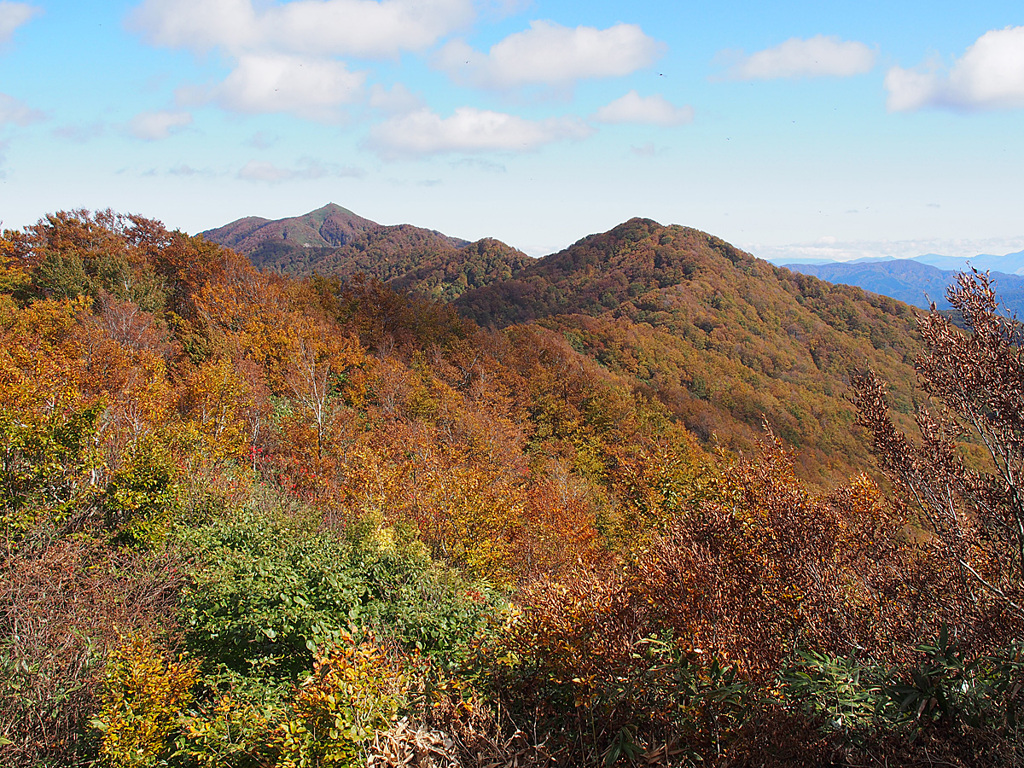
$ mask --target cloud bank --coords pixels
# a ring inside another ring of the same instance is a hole
[[[284,112],[314,119],[332,120],[336,107],[353,102],[360,96],[365,74],[350,72],[344,63],[328,59],[320,59],[278,54],[245,54],[240,57],[236,67],[223,82],[214,89],[213,98],[223,108],[233,111],[247,113],[265,113]]]
[[[1024,108],[1024,25],[986,32],[946,71],[934,66],[905,69],[897,66],[890,69],[885,77],[885,87],[888,93],[887,106],[890,111],[910,111],[930,107],[944,108],[962,111]]]
[[[251,160],[239,170],[237,175],[239,179],[273,184],[296,180],[311,180],[331,177],[338,178],[358,178],[364,176],[365,172],[358,168],[325,163],[311,158],[302,158],[295,167],[282,167],[269,162]]]
[[[830,77],[847,77],[868,72],[875,66],[876,52],[862,42],[844,41],[835,36],[818,35],[807,39],[792,38],[777,46],[739,57],[728,70],[728,77],[744,80],[761,80],[787,78]]]
[[[235,55],[255,51],[310,55],[350,56],[364,58],[389,58],[406,51],[421,51],[471,21],[474,14],[472,0],[297,0],[284,5],[260,3],[258,11],[251,0],[147,0],[129,17],[129,26],[142,34],[152,44],[201,52],[220,47]]]
[[[593,119],[599,122],[616,124],[629,123],[649,124],[667,126],[680,125],[692,122],[695,111],[690,106],[676,107],[660,95],[641,97],[636,90],[632,90],[624,96],[602,107],[594,114]]]
[[[824,237],[815,242],[809,242],[778,245],[744,244],[740,245],[756,256],[779,264],[796,259],[817,259],[839,261],[848,261],[860,258],[888,258],[908,259],[925,254],[941,254],[955,257],[968,258],[982,254],[1003,254],[1024,250],[1024,238],[934,239],[894,240],[854,240],[846,241],[831,237]]]
[[[199,0],[145,0],[128,16],[128,26],[153,45],[189,50],[199,55],[217,52],[227,60],[231,70],[218,83],[182,86],[176,93],[176,110],[137,116],[130,126],[134,136],[156,140],[184,127],[184,110],[210,103],[232,113],[251,115],[280,113],[323,122],[341,122],[350,114],[384,118],[370,130],[366,145],[385,159],[447,153],[531,150],[551,142],[585,137],[594,130],[579,118],[530,119],[465,105],[443,118],[401,84],[384,85],[372,82],[372,73],[353,67],[353,60],[388,59],[428,50],[473,22],[479,2],[472,0]],[[625,76],[651,66],[666,48],[635,24],[619,23],[604,29],[588,26],[567,27],[548,21],[532,21],[527,29],[509,35],[485,51],[477,51],[462,40],[451,41],[434,54],[432,64],[460,84],[501,91],[525,87],[566,89],[585,79]],[[692,120],[692,108],[675,106],[660,96],[642,97],[634,91],[598,111],[597,122],[678,125]],[[241,176],[265,181],[294,178],[256,165]],[[521,6],[520,0],[495,0],[488,8],[499,15]]]
[[[212,87],[182,89],[179,100],[188,103],[212,102],[227,110],[246,114],[269,113],[290,113],[303,118],[330,122],[340,119],[339,108],[362,99],[366,73],[352,71],[339,57],[366,59],[396,58],[405,51],[422,51],[473,20],[473,0],[298,0],[284,4],[235,0],[147,0],[130,15],[127,25],[151,44],[203,53],[218,49],[233,61],[233,71],[220,83]]]
[[[179,111],[155,111],[137,114],[129,123],[128,130],[136,138],[148,141],[162,140],[192,124],[193,120],[192,116],[189,112]]]
[[[42,13],[42,9],[25,3],[2,1],[0,5],[0,44],[9,42],[17,29],[25,24],[38,14]]]
[[[455,152],[508,151],[520,151],[533,149],[558,140],[584,138],[593,131],[581,121],[569,118],[559,118],[540,121],[532,121],[510,114],[467,107],[455,109],[452,117],[444,118],[425,108],[383,122],[372,129],[368,146],[386,158],[439,154]]]
[[[603,30],[588,26],[566,27],[547,21],[532,21],[528,30],[512,34],[490,48],[487,53],[476,51],[463,41],[455,41],[446,45],[435,59],[435,65],[461,84],[484,88],[505,89],[536,85],[564,87],[583,79],[624,76],[652,65],[664,51],[664,45],[646,35],[638,25],[620,23]]]
[[[25,126],[45,119],[45,113],[32,108],[23,102],[6,94],[0,93],[0,125],[10,123],[21,126]]]

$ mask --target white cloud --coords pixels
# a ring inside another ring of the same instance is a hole
[[[668,126],[685,124],[693,121],[694,109],[689,106],[677,107],[659,95],[641,97],[634,89],[620,98],[600,108],[594,115],[595,120],[606,123],[642,123]]]
[[[935,71],[921,70],[908,70],[897,66],[892,68],[887,72],[884,82],[884,87],[888,93],[887,100],[887,107],[889,111],[906,111],[915,110],[927,105],[938,97],[941,87],[941,79]]]
[[[12,123],[23,126],[45,119],[45,114],[38,110],[33,109],[19,100],[6,94],[0,93],[0,125],[7,123]]]
[[[836,36],[818,35],[807,39],[792,38],[777,46],[743,56],[733,63],[728,72],[730,77],[743,80],[830,76],[846,77],[869,72],[875,64],[876,52],[862,42],[842,41]]]
[[[584,138],[593,131],[580,121],[566,118],[532,121],[509,114],[461,106],[448,118],[443,118],[425,108],[403,116],[393,118],[375,126],[371,131],[370,146],[384,157],[436,154],[454,152],[512,151],[529,150],[559,140]]]
[[[275,165],[269,162],[250,160],[238,173],[238,177],[244,180],[271,183],[278,183],[295,180],[310,180],[331,177],[362,177],[366,173],[361,169],[353,167],[328,164],[309,158],[302,158],[295,167],[287,168]]]
[[[258,131],[245,143],[257,149],[262,150],[267,149],[274,145],[281,137],[270,134],[263,131]]]
[[[397,83],[389,89],[379,84],[375,84],[370,90],[369,106],[387,114],[404,114],[423,107],[422,99],[407,89],[404,85]]]
[[[967,111],[987,109],[1024,108],[1024,26],[988,31],[972,44],[946,73],[933,63],[917,69],[891,68],[885,77],[885,86],[888,93],[887,106],[890,111],[906,111],[929,107],[942,107]]]
[[[354,72],[337,57],[371,58],[396,57],[406,51],[421,51],[435,44],[440,38],[467,25],[474,16],[473,0],[295,0],[285,3],[268,0],[146,0],[129,16],[128,25],[152,44],[203,52],[218,50],[233,62],[234,69],[222,83],[212,87],[185,86],[179,89],[179,104],[214,102],[226,110],[247,113],[288,113],[319,120],[339,120],[339,107],[363,98],[364,73]],[[415,108],[406,94],[393,89],[390,106],[370,105],[393,112],[404,98],[406,110]],[[378,101],[386,100],[384,94],[377,93]]]
[[[580,79],[623,76],[652,65],[664,51],[664,45],[645,34],[638,25],[620,23],[604,30],[583,26],[572,28],[545,21],[532,21],[529,30],[512,34],[493,46],[486,54],[476,51],[463,41],[454,41],[445,46],[435,59],[435,65],[459,82],[482,87],[504,89],[533,85],[567,86]]]
[[[466,25],[473,17],[472,0],[297,0],[285,4],[261,2],[256,8],[251,0],[146,0],[130,17],[129,26],[142,34],[153,44],[203,51],[220,47],[235,55],[245,52],[279,52],[305,55],[335,55],[365,57],[393,57],[404,51],[426,49],[441,37]]]
[[[217,103],[229,110],[247,113],[263,113],[286,112],[314,119],[331,120],[337,117],[337,107],[354,101],[360,94],[365,74],[349,72],[344,63],[331,60],[272,54],[262,55],[246,54],[241,56],[236,67],[223,82],[214,89],[212,96]]]
[[[535,4],[535,0],[477,0],[477,5],[488,15],[498,18],[503,18],[523,12],[527,10]]]
[[[127,21],[129,28],[140,33],[152,44],[175,48],[187,48],[197,51],[206,51],[219,46],[234,51],[257,42],[259,37],[256,13],[250,0],[147,0],[132,12]]]
[[[476,157],[463,157],[450,162],[449,166],[454,169],[465,169],[477,170],[488,173],[499,174],[507,173],[507,167],[503,164],[494,162]]]
[[[17,29],[42,12],[40,8],[24,3],[2,1],[0,5],[0,43],[5,43],[9,41]]]
[[[167,170],[168,175],[187,177],[200,176],[213,176],[214,174],[209,169],[197,169],[185,163],[181,163]]]
[[[1003,254],[1024,250],[1024,238],[939,239],[885,240],[872,241],[862,240],[844,241],[832,236],[826,236],[811,242],[778,245],[738,244],[758,257],[780,264],[797,259],[817,259],[839,261],[848,261],[861,258],[887,258],[908,259],[925,254],[940,254],[957,257],[968,258],[983,254]]]
[[[420,51],[432,45],[441,37],[468,23],[474,17],[471,0],[385,0],[379,3],[368,0],[299,0],[283,6],[273,6],[261,18],[265,36],[290,50],[365,57],[395,56],[404,51]]]
[[[107,127],[103,122],[94,122],[93,123],[77,125],[66,125],[55,128],[52,132],[54,136],[76,143],[81,144],[85,143],[93,139],[101,137],[105,134]]]
[[[164,139],[190,125],[193,120],[191,113],[182,111],[155,111],[137,114],[129,123],[128,130],[135,137],[144,140],[152,141]]]
[[[657,146],[652,142],[648,142],[638,146],[631,146],[630,150],[632,154],[641,157],[654,157],[667,154],[669,150],[668,147],[661,146]]]

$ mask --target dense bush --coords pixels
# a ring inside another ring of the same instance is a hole
[[[420,652],[445,664],[455,664],[493,606],[488,587],[473,583],[432,561],[417,541],[387,528],[357,528],[350,536],[318,529],[307,516],[276,519],[246,508],[235,516],[189,532],[198,565],[182,600],[182,618],[189,646],[215,668],[218,664],[240,673],[274,674],[290,679],[310,668],[313,654],[349,633],[359,637],[373,631],[392,638],[404,648]]]

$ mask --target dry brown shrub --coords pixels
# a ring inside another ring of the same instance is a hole
[[[922,388],[932,399],[929,407],[920,406],[916,415],[921,438],[916,443],[896,428],[889,414],[885,384],[871,371],[857,381],[857,402],[861,423],[871,431],[875,456],[914,516],[921,533],[919,538],[935,572],[946,576],[933,586],[933,597],[960,631],[974,634],[973,641],[982,645],[1004,642],[1024,625],[1024,357],[1022,325],[1001,315],[988,275],[976,273],[962,274],[946,294],[970,330],[964,333],[936,311],[921,317],[920,323],[928,351],[916,364]],[[982,472],[967,465],[960,447],[965,437],[980,444],[988,455],[989,470]]]
[[[166,637],[174,630],[171,614],[181,582],[178,557],[173,553],[112,552],[99,544],[85,540],[64,539],[40,552],[25,552],[11,556],[0,572],[0,736],[11,743],[0,747],[0,763],[7,765],[34,765],[49,760],[70,764],[85,746],[85,721],[98,708],[95,696],[106,652],[119,642],[119,628]]]
[[[791,456],[778,441],[767,444],[759,458],[730,469],[721,480],[722,496],[670,521],[664,532],[636,551],[628,578],[640,604],[648,606],[651,625],[668,627],[695,647],[741,663],[745,673],[758,677],[771,673],[796,646],[805,645],[839,654],[869,650],[885,654],[906,630],[907,608],[919,607],[908,579],[914,560],[913,548],[904,536],[898,511],[889,506],[868,478],[862,476],[827,494],[812,493],[795,477]]]
[[[506,709],[494,709],[474,697],[467,700],[454,691],[450,695],[439,697],[425,714],[423,728],[443,740],[446,757],[456,765],[468,768],[550,768],[560,764],[545,742],[546,735],[537,730],[537,723],[516,722]]]

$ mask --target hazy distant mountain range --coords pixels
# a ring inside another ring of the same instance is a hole
[[[907,259],[899,259],[892,257],[868,257],[842,262],[830,259],[801,257],[768,257],[769,261],[779,266],[800,265],[861,264],[877,264],[898,261],[911,261],[936,267],[941,270],[958,271],[972,267],[982,270],[1012,274],[1024,275],[1024,251],[1001,255],[981,254],[969,257],[954,257],[930,253]]]
[[[964,259],[934,255],[927,255],[911,259],[869,259],[846,262],[792,263],[781,265],[793,271],[814,276],[832,283],[853,285],[875,293],[891,297],[921,308],[928,308],[933,301],[939,309],[951,308],[945,297],[947,287],[954,282],[957,272],[969,268]],[[1024,315],[1024,274],[1024,252],[1002,256],[981,256],[970,259],[970,264],[979,269],[988,269],[994,281],[998,297],[1009,312]],[[996,271],[997,264],[1018,274]]]
[[[944,256],[936,254],[927,254],[916,257],[914,260],[945,270],[959,271],[972,266],[980,270],[989,270],[1006,274],[1024,275],[1024,251],[1020,251],[1003,255],[982,254],[967,258]]]

